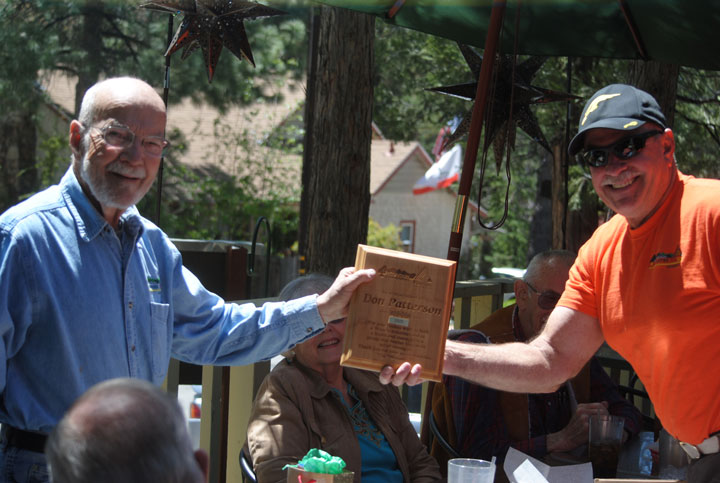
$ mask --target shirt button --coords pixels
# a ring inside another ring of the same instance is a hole
[[[134,344],[131,348],[131,351],[134,352],[136,348],[136,347]]]
[[[307,333],[311,333],[312,332],[312,328],[310,327],[308,327],[306,331]]]
[[[128,304],[128,308],[131,309],[133,308],[133,303],[131,300]]]

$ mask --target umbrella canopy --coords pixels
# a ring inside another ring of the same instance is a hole
[[[683,0],[524,0],[526,1],[507,1],[504,24],[498,48],[500,53],[513,53],[516,21],[519,14],[517,54],[545,56],[595,57],[625,59],[652,60],[720,71],[720,58],[717,54],[717,47],[720,43],[720,2]],[[321,0],[325,4],[352,9],[385,18],[389,23],[483,48],[489,24],[493,0]]]

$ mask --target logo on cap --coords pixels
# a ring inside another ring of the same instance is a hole
[[[587,120],[588,116],[593,112],[598,109],[600,103],[610,99],[622,95],[619,93],[614,94],[605,94],[597,96],[587,107],[581,125],[584,125]]]

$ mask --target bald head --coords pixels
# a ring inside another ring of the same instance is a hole
[[[158,389],[145,381],[129,379],[115,379],[100,384],[92,388],[75,403],[67,415],[68,422],[84,434],[90,434],[97,428],[115,424],[126,418],[135,421],[142,418],[146,410],[145,406],[163,408],[169,415],[173,415],[176,411],[174,402]]]
[[[99,120],[104,119],[112,109],[134,106],[146,108],[156,111],[166,112],[163,100],[151,86],[142,80],[131,77],[118,77],[104,80],[97,83],[88,89],[83,98],[78,119],[84,126],[89,127]]]
[[[569,271],[576,257],[574,253],[566,250],[550,250],[539,253],[532,259],[527,268],[523,280],[515,281],[515,289],[519,320],[525,337],[530,338],[539,333],[563,291],[567,280]]]
[[[524,279],[532,283],[539,282],[542,277],[553,271],[561,271],[567,273],[574,262],[576,256],[573,252],[565,250],[549,250],[537,254],[533,257],[526,270]]]
[[[194,454],[183,416],[176,400],[148,382],[134,379],[114,379],[96,385],[77,400],[50,435],[46,448],[53,483],[126,482],[200,483],[205,481],[204,467]]]

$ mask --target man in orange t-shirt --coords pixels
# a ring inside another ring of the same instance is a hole
[[[691,459],[688,483],[720,482],[720,376],[717,369],[720,354],[720,180],[695,179],[679,172],[675,162],[675,138],[653,96],[629,85],[612,84],[596,92],[582,111],[578,133],[570,143],[569,154],[578,155],[588,165],[596,193],[617,215],[600,227],[581,249],[562,296],[540,335],[528,343],[483,345],[446,341],[444,372],[499,390],[517,392],[551,392],[575,374],[605,341],[631,363],[645,385],[664,428],[679,440]],[[403,363],[395,372],[388,366],[380,374],[382,383],[414,384],[421,380],[421,367]]]

